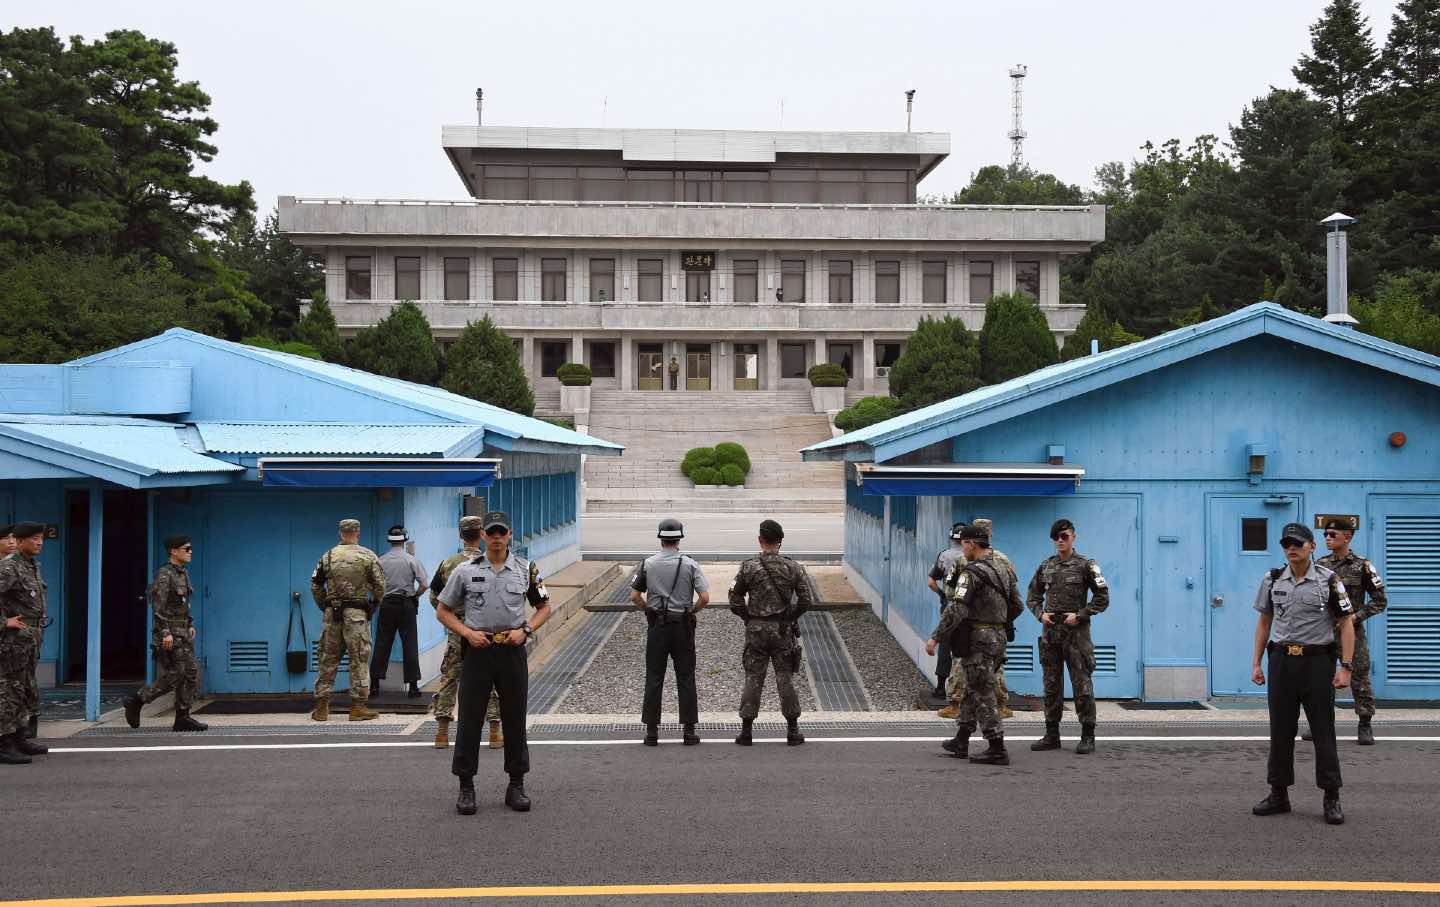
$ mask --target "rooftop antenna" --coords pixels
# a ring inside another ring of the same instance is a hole
[[[1008,134],[1011,144],[1011,166],[1017,168],[1024,165],[1023,144],[1027,134],[1022,127],[1023,99],[1023,82],[1027,73],[1027,66],[1018,64],[1008,69],[1012,85],[1012,127]]]
[[[477,126],[483,126],[483,89],[477,86],[475,94],[477,113]]]
[[[780,116],[779,128],[783,131],[784,125],[784,99],[782,95],[779,99],[779,118]]]
[[[608,96],[602,96],[602,128],[606,127],[606,123],[608,114]]]
[[[911,117],[913,105],[913,98],[916,92],[916,89],[905,90],[906,102],[906,131],[908,134],[911,130]]]

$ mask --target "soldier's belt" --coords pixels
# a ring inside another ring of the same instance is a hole
[[[1299,644],[1273,641],[1266,644],[1269,652],[1277,652],[1291,657],[1325,655],[1333,657],[1335,653],[1335,644],[1315,645]]]
[[[987,629],[1002,630],[1005,628],[1005,624],[970,622],[971,626],[977,629]]]

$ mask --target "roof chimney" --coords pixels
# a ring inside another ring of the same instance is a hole
[[[1323,320],[1352,330],[1359,322],[1348,313],[1348,246],[1346,228],[1354,223],[1355,219],[1337,211],[1319,223],[1327,229],[1326,245],[1327,249],[1327,314]]]

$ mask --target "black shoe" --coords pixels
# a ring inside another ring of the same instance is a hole
[[[683,728],[682,741],[683,745],[688,746],[698,745],[702,740],[696,732],[694,724],[686,724]]]
[[[17,732],[0,738],[0,764],[9,764],[13,765],[28,764],[32,762],[31,758],[18,750],[16,746],[19,741],[19,736]]]
[[[1359,725],[1357,736],[1357,743],[1360,745],[1374,745],[1375,741],[1371,723],[1368,719],[1362,719]]]
[[[1323,801],[1323,808],[1325,823],[1333,825],[1340,825],[1344,823],[1345,819],[1338,797],[1326,797]]]
[[[968,756],[968,752],[970,733],[962,730],[957,730],[956,735],[951,739],[946,741],[941,744],[942,748],[957,758],[964,758]]]
[[[526,796],[522,783],[511,782],[507,788],[505,798],[506,805],[514,811],[525,812],[531,810],[531,800]]]
[[[1031,751],[1040,751],[1057,750],[1061,748],[1061,743],[1058,724],[1051,725],[1047,723],[1044,736],[1031,744]]]
[[[49,752],[48,746],[25,739],[22,733],[17,733],[11,736],[11,740],[16,751],[25,756],[43,755]]]
[[[374,698],[379,696],[381,691],[380,688],[380,680],[372,679],[369,690],[369,698]]]
[[[742,727],[741,731],[736,737],[734,741],[737,745],[748,746],[752,746],[752,730],[753,720],[747,719],[742,719]]]
[[[38,735],[38,714],[32,714],[22,734],[25,739],[35,739]]]
[[[658,724],[647,724],[645,735],[643,739],[643,744],[647,746],[658,746]]]
[[[459,815],[475,815],[477,811],[476,793],[473,786],[465,786],[461,785],[456,803],[456,810]]]
[[[990,740],[988,749],[984,752],[969,757],[969,761],[974,764],[1001,765],[1011,764],[1005,747],[1003,737],[998,737]]]
[[[409,698],[418,698],[423,694],[419,688],[417,683],[412,682],[408,685],[407,696]]]
[[[209,725],[191,717],[188,711],[177,711],[172,727],[172,731],[179,732],[202,732],[208,730]]]
[[[132,729],[140,727],[140,713],[142,704],[138,698],[134,695],[125,697],[122,701],[127,723]]]
[[[1080,740],[1075,749],[1075,753],[1081,755],[1092,754],[1095,750],[1095,732],[1093,724],[1086,726],[1082,726],[1082,735]]]
[[[1252,807],[1252,814],[1259,816],[1265,816],[1291,812],[1291,806],[1288,796],[1288,791],[1284,788],[1272,788],[1270,794],[1263,800]]]
[[[787,746],[797,746],[805,743],[805,738],[798,728],[798,719],[788,719],[786,742]]]

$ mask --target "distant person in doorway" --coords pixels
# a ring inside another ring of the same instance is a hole
[[[680,520],[668,518],[660,522],[657,533],[662,550],[642,561],[631,582],[630,600],[645,613],[648,624],[645,660],[646,678],[642,715],[646,730],[643,743],[648,746],[658,746],[658,730],[661,714],[661,700],[668,663],[673,662],[684,746],[701,743],[695,727],[698,722],[698,699],[695,678],[696,653],[695,640],[697,613],[709,603],[708,582],[697,561],[679,552],[679,544],[685,533]]]
[[[199,673],[194,644],[196,633],[191,608],[193,589],[188,572],[193,556],[193,545],[189,535],[175,535],[163,540],[169,560],[157,570],[148,592],[152,610],[152,649],[155,657],[156,679],[123,700],[126,720],[132,729],[140,726],[141,708],[167,692],[174,690],[174,718],[172,730],[178,732],[196,732],[208,730],[208,725],[191,717],[189,713],[197,693]]]
[[[408,686],[408,696],[414,698],[421,695],[418,685],[420,677],[417,630],[418,596],[427,586],[426,572],[420,561],[405,549],[409,536],[403,525],[394,525],[386,535],[391,548],[378,559],[385,578],[385,592],[380,604],[376,644],[372,655],[370,693],[372,698],[379,694],[381,681],[386,677],[391,653],[397,631],[401,639],[404,681]]]
[[[672,356],[667,369],[669,377],[670,388],[672,391],[678,389],[678,378],[680,371],[680,365],[677,358]]]

